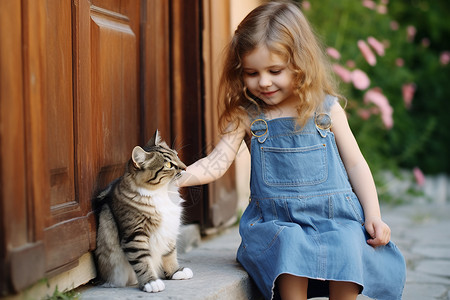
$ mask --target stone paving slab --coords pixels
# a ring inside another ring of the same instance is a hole
[[[405,257],[407,264],[407,279],[403,299],[408,300],[432,300],[436,299],[445,300],[450,300],[450,204],[416,204],[412,205],[404,205],[396,207],[382,207],[383,218],[387,224],[391,227],[392,233],[392,239],[397,245]]]

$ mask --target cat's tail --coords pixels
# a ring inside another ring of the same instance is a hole
[[[103,204],[107,203],[111,200],[112,192],[118,183],[121,178],[119,177],[113,181],[104,189],[99,192],[96,197],[92,199],[92,210],[97,213],[99,213]]]

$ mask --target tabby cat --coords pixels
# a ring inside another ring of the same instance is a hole
[[[117,179],[98,195],[95,202],[98,212],[97,246],[95,253],[98,274],[106,287],[121,287],[138,284],[140,289],[146,292],[159,292],[165,289],[164,282],[159,278],[174,279],[190,279],[194,275],[189,268],[180,268],[177,258],[176,241],[181,220],[181,204],[182,200],[171,180],[187,167],[178,157],[177,152],[171,149],[161,140],[158,130],[152,138],[144,148],[137,146],[133,149],[131,158],[123,176]]]

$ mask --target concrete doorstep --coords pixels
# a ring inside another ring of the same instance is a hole
[[[237,226],[226,230],[218,236],[202,242],[196,247],[192,249],[185,249],[189,251],[179,254],[179,260],[180,266],[188,267],[193,270],[194,275],[192,279],[188,280],[164,280],[165,290],[158,293],[147,293],[140,290],[136,287],[118,288],[105,288],[98,286],[86,285],[78,289],[81,295],[80,299],[85,300],[91,300],[106,299],[110,300],[139,299],[162,299],[205,300],[210,299],[218,300],[222,299],[225,300],[234,299],[232,300],[263,299],[248,275],[236,260],[236,252],[240,242],[240,238]],[[192,228],[187,227],[181,234],[181,248],[195,244],[196,235],[192,232]]]

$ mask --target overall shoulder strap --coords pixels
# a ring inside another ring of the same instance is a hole
[[[268,134],[268,126],[265,115],[263,111],[257,107],[252,106],[248,111],[249,118],[251,123],[251,129],[250,127],[251,133],[253,138],[257,138],[259,143],[264,143],[267,138]]]
[[[332,125],[331,113],[331,107],[337,102],[338,98],[330,95],[326,95],[325,98],[322,109],[322,111],[315,112],[314,120],[316,128],[322,137],[326,137],[327,133],[331,129]]]
[[[326,95],[325,98],[324,102],[323,107],[325,113],[330,113],[331,109],[331,108],[338,100],[338,98],[334,96],[328,95]]]

